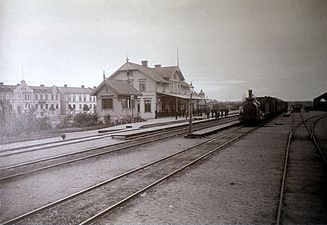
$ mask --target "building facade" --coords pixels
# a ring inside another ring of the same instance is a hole
[[[14,85],[5,85],[0,82],[0,99],[2,107],[10,107],[17,113],[23,113],[32,112],[37,117],[53,117],[61,115],[75,114],[84,112],[88,113],[92,113],[96,112],[96,97],[90,95],[93,89],[82,86],[80,87],[67,87],[67,84],[63,87],[55,87],[57,86],[47,87],[43,85],[37,86],[29,86],[23,79],[20,84]]]
[[[135,99],[136,109],[141,118],[148,119],[166,116],[175,116],[176,114],[183,115],[188,114],[191,106],[193,111],[198,110],[199,103],[205,101],[204,92],[198,94],[193,91],[191,96],[191,85],[185,82],[185,79],[179,67],[177,66],[162,67],[161,65],[157,65],[153,68],[149,67],[147,61],[142,61],[141,65],[127,61],[126,63],[122,65],[119,69],[110,76],[108,79],[124,81],[130,85],[142,94]],[[100,106],[97,110],[103,110]],[[99,98],[99,94],[95,93],[98,98]]]
[[[87,88],[83,85],[80,87],[69,87],[66,85],[62,86],[64,87],[58,87],[60,95],[61,113],[62,115],[66,115],[86,112],[87,113],[95,113],[96,111],[96,106],[97,102],[96,100],[96,96],[91,96],[91,94],[93,90],[92,88]]]
[[[137,103],[137,99],[143,94],[137,90],[126,81],[116,80],[110,79],[106,79],[91,93],[97,96],[97,108],[99,119],[107,123],[119,123],[123,121],[133,122],[136,118],[140,118],[140,110],[136,107]]]

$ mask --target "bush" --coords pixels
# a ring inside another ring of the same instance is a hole
[[[0,124],[1,128],[0,130],[0,134],[3,138],[8,137],[29,137],[31,133],[36,132],[42,130],[50,129],[51,127],[50,121],[48,117],[37,119],[34,114],[35,113],[35,109],[28,110],[23,113],[16,113],[12,106],[6,102],[0,101]]]
[[[106,125],[110,125],[110,116],[108,113],[105,117],[104,115],[104,120]]]
[[[76,125],[77,126],[79,127],[94,126],[98,124],[98,116],[99,115],[95,114],[79,113],[81,114],[76,114],[74,117],[74,121]]]

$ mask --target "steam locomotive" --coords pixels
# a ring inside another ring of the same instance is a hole
[[[277,98],[268,96],[255,98],[252,93],[252,90],[249,90],[249,97],[247,97],[245,102],[243,102],[241,107],[240,109],[239,120],[243,122],[246,125],[256,125],[265,120],[283,112],[286,112],[288,108],[288,104],[284,101]]]

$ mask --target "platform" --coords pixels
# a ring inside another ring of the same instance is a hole
[[[184,120],[183,122],[173,123],[169,123],[165,125],[157,126],[157,125],[152,127],[144,128],[140,127],[139,129],[133,129],[116,133],[111,135],[112,138],[114,139],[118,139],[123,140],[132,139],[133,137],[142,135],[147,134],[149,133],[163,130],[168,129],[184,126],[186,126],[190,123],[189,122],[188,120]],[[198,120],[197,120],[192,122],[194,123],[192,124],[196,124],[202,122],[205,120]],[[205,119],[206,122],[208,119]]]
[[[232,121],[234,122],[230,122],[207,128],[195,131],[191,133],[186,135],[185,137],[190,138],[201,138],[205,136],[209,135],[218,131],[221,130],[234,126],[238,125],[242,122],[238,121]]]

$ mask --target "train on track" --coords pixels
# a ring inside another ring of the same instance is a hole
[[[288,108],[288,104],[284,101],[277,98],[268,96],[262,97],[254,97],[252,93],[252,90],[249,90],[249,95],[243,103],[240,109],[239,120],[243,122],[246,125],[257,125],[263,121],[273,117],[274,116],[283,112],[286,112]]]

